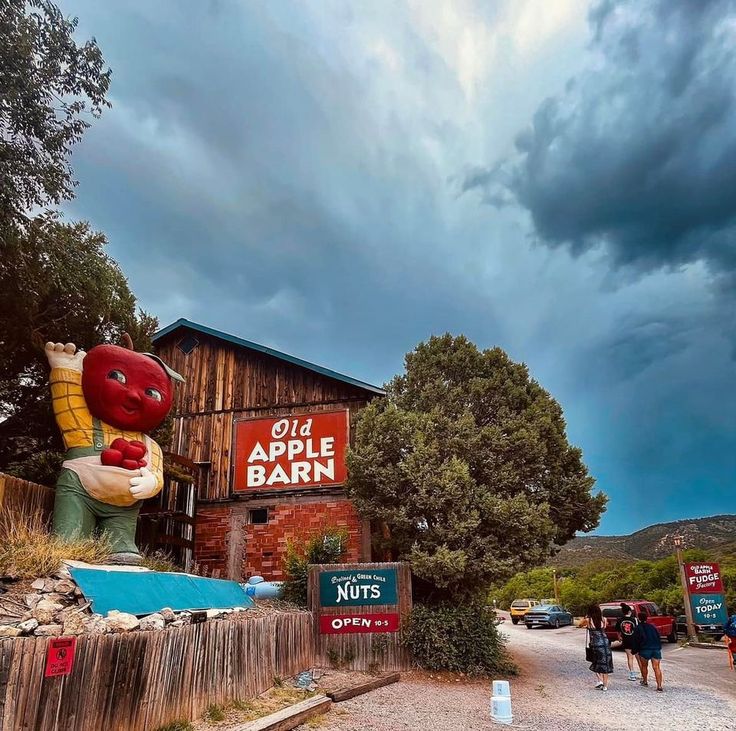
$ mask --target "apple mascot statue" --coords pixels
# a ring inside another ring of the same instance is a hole
[[[134,564],[141,562],[135,540],[137,520],[142,501],[156,495],[163,487],[163,457],[160,446],[146,435],[164,421],[172,405],[173,381],[183,381],[182,377],[170,368],[155,354],[134,352],[130,338],[126,333],[123,339],[126,346],[98,345],[86,353],[71,344],[47,343],[45,351],[51,369],[50,382],[54,413],[67,452],[57,481],[53,520],[53,533],[65,539],[86,538],[100,532],[105,534],[111,545],[113,563]]]

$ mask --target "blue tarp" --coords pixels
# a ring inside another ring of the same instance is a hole
[[[248,608],[254,607],[254,602],[237,582],[207,578],[178,573],[128,571],[79,568],[70,568],[70,572],[86,598],[91,601],[93,611],[103,615],[112,609],[136,615],[144,615],[156,612],[165,607],[175,610],[201,610],[213,608],[243,607]]]

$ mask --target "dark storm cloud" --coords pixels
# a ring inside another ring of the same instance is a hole
[[[549,98],[538,107],[530,126],[517,137],[518,157],[491,168],[472,170],[465,179],[464,190],[479,189],[490,203],[505,201],[509,193],[530,212],[537,234],[550,246],[569,245],[576,253],[602,245],[616,266],[629,265],[640,271],[701,260],[715,273],[733,271],[736,262],[736,4],[730,0],[695,1],[677,0],[606,0],[589,13],[593,35],[590,67],[570,80],[565,91]]]
[[[701,265],[624,279],[585,250],[603,240],[617,261],[660,267],[669,244],[660,230],[673,226],[671,262],[706,256],[710,267],[725,260],[724,232],[732,223],[727,215],[704,214],[697,204],[714,187],[714,169],[729,181],[732,172],[723,161],[731,109],[724,27],[715,20],[724,3],[670,16],[665,6],[599,5],[591,20],[595,69],[579,73],[565,93],[542,105],[514,160],[474,169],[464,182],[500,211],[457,194],[457,174],[466,160],[497,160],[543,97],[580,68],[584,28],[561,27],[578,13],[572,2],[547,3],[552,32],[535,2],[372,3],[343,1],[204,2],[188,0],[110,4],[86,0],[61,0],[62,10],[80,17],[80,37],[96,36],[113,73],[110,110],[93,125],[73,154],[79,195],[66,209],[70,217],[88,219],[106,235],[140,302],[165,323],[184,316],[378,383],[400,370],[404,353],[432,333],[463,332],[483,347],[501,345],[562,402],[573,442],[582,447],[592,472],[612,498],[603,532],[626,532],[653,520],[720,512],[736,462],[731,414],[736,406],[727,347],[719,338],[721,311],[714,309]],[[539,236],[553,247],[570,240],[580,256],[533,246],[518,201],[532,212]],[[678,194],[677,226],[651,203]],[[658,495],[657,516],[636,508],[648,493]],[[631,242],[648,230],[658,234],[639,251]],[[682,495],[692,484],[700,487],[697,509]],[[651,177],[639,179],[642,156],[649,155]],[[683,140],[698,119],[703,139]],[[717,195],[705,203],[717,212],[728,208]],[[663,112],[670,99],[681,100],[671,119]],[[697,188],[693,201],[680,192]],[[730,291],[725,272],[718,286]]]
[[[399,368],[401,351],[437,329],[459,329],[458,323],[473,311],[486,328],[493,328],[494,316],[484,303],[469,299],[442,252],[446,228],[435,202],[445,185],[425,163],[403,117],[378,103],[391,83],[378,57],[342,56],[340,36],[357,32],[352,12],[337,11],[324,20],[301,4],[170,3],[162,6],[131,5],[112,15],[100,4],[73,5],[87,27],[95,28],[114,73],[112,92],[113,111],[92,128],[75,155],[74,165],[83,183],[70,212],[90,216],[109,236],[112,249],[134,282],[137,296],[165,320],[186,315],[370,378],[385,378],[385,357],[372,344],[376,339],[397,344],[391,368]],[[409,46],[400,49],[407,69],[419,83],[431,77],[434,88],[456,94],[456,81],[442,64],[407,32]],[[452,124],[435,110],[430,136],[440,139]],[[335,339],[350,344],[351,362],[342,362],[332,351]],[[411,323],[396,315],[411,310],[417,313]],[[404,16],[398,7],[394,15],[399,27]],[[406,336],[408,328],[420,329],[421,335]]]

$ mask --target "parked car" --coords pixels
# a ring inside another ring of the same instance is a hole
[[[538,600],[528,599],[518,599],[512,602],[510,610],[511,621],[515,626],[521,620],[530,609],[539,605]]]
[[[606,624],[605,629],[607,637],[611,642],[620,639],[615,626],[622,615],[620,604],[623,602],[632,608],[633,612],[638,615],[641,611],[648,615],[648,622],[657,628],[660,636],[670,642],[677,642],[676,620],[674,616],[666,615],[652,602],[638,600],[632,601],[618,600],[614,602],[600,604],[601,611]]]
[[[723,636],[725,632],[723,624],[699,624],[695,623],[695,628],[698,635],[702,635],[719,638]],[[678,634],[687,635],[687,623],[685,615],[681,615],[676,618],[676,630]]]
[[[550,604],[542,604],[531,609],[525,614],[524,619],[527,629],[531,629],[535,626],[544,626],[558,628],[564,625],[573,625],[573,615],[558,605]]]

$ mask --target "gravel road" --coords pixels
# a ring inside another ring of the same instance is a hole
[[[736,728],[736,675],[728,670],[726,652],[664,645],[663,665],[665,693],[656,693],[653,685],[646,689],[626,679],[627,671],[624,652],[614,650],[614,672],[607,694],[593,689],[594,675],[589,671],[584,659],[584,631],[572,628],[527,630],[523,625],[513,626],[507,621],[502,629],[509,637],[509,649],[522,670],[521,676],[511,679],[514,724],[505,728],[546,731],[723,731]],[[325,731],[430,731],[499,729],[504,727],[491,722],[489,714],[490,696],[489,681],[471,682],[455,677],[431,677],[426,674],[413,673],[402,676],[401,682],[336,705],[317,727]]]

